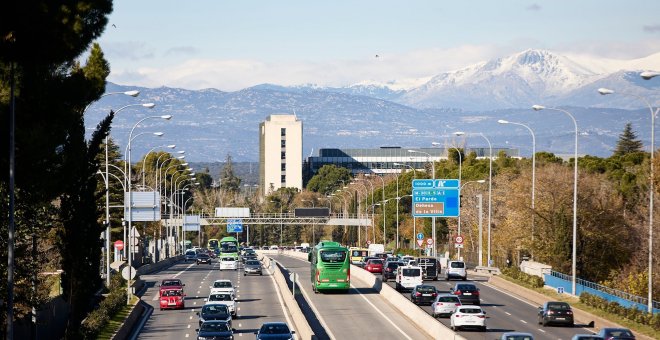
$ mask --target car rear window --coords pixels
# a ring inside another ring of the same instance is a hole
[[[370,260],[371,265],[372,264],[374,264],[378,265],[378,264],[382,265],[383,263],[383,261],[382,260],[378,260],[374,259],[375,260]]]
[[[451,268],[465,268],[465,264],[462,262],[451,262],[450,265]]]
[[[473,285],[458,285],[457,288],[457,290],[461,290],[470,291],[478,289]]]
[[[548,303],[548,309],[559,310],[567,310],[571,309],[569,304],[565,303]]]
[[[260,265],[260,262],[258,261],[250,260],[252,261],[247,261],[247,265]]]
[[[482,312],[483,311],[479,308],[462,308],[461,307],[460,312],[467,314],[478,314]]]
[[[342,250],[323,250],[325,251],[320,251],[320,257],[323,262],[337,263],[338,262],[344,262],[346,258],[347,252]]]
[[[444,297],[439,297],[438,300],[440,302],[445,302],[460,303],[460,301],[458,297],[450,296],[442,296]]]
[[[223,261],[235,261],[234,258],[229,257],[225,257],[220,259]]]
[[[226,305],[222,304],[215,304],[211,305],[206,305],[202,308],[203,313],[210,314],[228,314],[229,312],[228,308]]]
[[[422,293],[431,293],[436,292],[436,291],[435,287],[431,286],[419,286],[417,290]]]
[[[389,262],[387,266],[389,267],[387,268],[397,268],[399,266],[403,265],[403,263],[399,262]]]
[[[230,301],[232,300],[231,295],[227,294],[213,294],[212,296],[211,294],[209,301]]]
[[[420,276],[421,274],[421,273],[420,269],[414,269],[404,268],[402,271],[402,275],[405,276]]]
[[[231,282],[214,282],[214,288],[231,288],[232,286]]]

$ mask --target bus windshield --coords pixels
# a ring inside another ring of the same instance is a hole
[[[235,242],[222,242],[221,245],[221,251],[223,252],[234,253],[238,252],[238,249]]]
[[[338,263],[344,262],[346,258],[346,251],[344,250],[323,250],[321,251],[320,252],[320,257],[322,262]]]
[[[210,249],[214,249],[218,247],[218,240],[216,239],[210,239],[208,242],[208,248]]]

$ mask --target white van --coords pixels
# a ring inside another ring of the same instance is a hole
[[[449,261],[445,270],[445,280],[449,280],[452,278],[456,278],[460,279],[464,281],[467,279],[466,264],[462,261]]]
[[[235,258],[233,257],[221,257],[219,263],[220,261],[220,270],[237,270],[238,268],[237,262]]]
[[[407,290],[411,290],[415,287],[423,284],[423,273],[422,268],[418,266],[413,266],[408,265],[404,266],[400,266],[397,268],[396,279],[396,291]]]

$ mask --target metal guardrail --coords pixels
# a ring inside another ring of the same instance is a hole
[[[636,303],[644,305],[648,305],[648,298],[643,297],[612,288],[604,286],[600,284],[584,280],[585,279],[576,278],[576,285],[578,285],[598,291],[602,292],[606,294]],[[554,271],[551,271],[550,275],[566,281],[572,281],[572,277],[573,276]],[[660,308],[660,301],[653,301],[653,308],[656,309]]]

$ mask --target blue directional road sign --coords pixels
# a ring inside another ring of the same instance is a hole
[[[417,233],[416,238],[419,240],[423,240],[424,238],[424,234],[422,233]]]
[[[459,199],[460,181],[456,179],[423,179],[421,180],[413,180],[412,185],[412,192],[413,216],[418,217],[455,217],[459,216]]]
[[[240,219],[227,219],[227,232],[230,233],[243,232],[243,227],[242,220]]]

